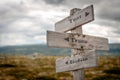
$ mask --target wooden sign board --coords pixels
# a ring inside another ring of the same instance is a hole
[[[89,49],[104,50],[108,50],[109,48],[108,43],[108,39],[99,37],[92,36],[86,35],[75,34],[69,33],[62,33],[50,31],[47,31],[47,45],[51,47],[56,47],[60,48],[58,47],[63,48],[71,48],[75,49],[76,48],[80,49],[81,48],[85,49]]]
[[[76,13],[71,16],[69,16],[64,19],[60,21],[55,24],[55,31],[60,32],[64,32],[77,27],[84,24],[94,20],[94,14],[93,9],[93,5],[92,5],[90,6],[89,6],[81,10],[76,12]]]
[[[95,67],[98,65],[97,61],[98,63],[96,52],[95,54],[95,50],[91,50],[87,52],[85,52],[85,53],[81,55],[77,55],[73,57],[60,58],[56,60],[56,72],[62,72],[66,71],[77,70],[82,68],[86,68]]]

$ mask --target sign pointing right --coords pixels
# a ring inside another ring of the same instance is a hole
[[[93,5],[91,5],[81,10],[76,12],[76,13],[72,15],[67,17],[60,21],[55,24],[55,31],[60,32],[65,32],[75,28],[79,26],[94,20],[94,14],[93,9]]]

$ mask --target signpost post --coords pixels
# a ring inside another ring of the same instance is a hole
[[[85,76],[83,75],[85,75],[84,68],[79,68],[73,71],[73,79],[76,80],[85,80]],[[84,54],[84,50],[82,45],[81,50],[75,49],[72,50],[73,54],[71,54],[71,56],[74,55],[79,55],[80,53],[80,55]],[[71,32],[76,33],[83,34],[82,31],[82,26],[79,26],[79,28],[77,28],[71,31]],[[73,11],[69,12],[72,13],[72,12]],[[74,9],[73,8],[73,10],[74,10]],[[80,31],[79,32],[79,30],[80,30]]]
[[[93,5],[91,5],[87,7],[81,10],[82,9],[79,9],[75,8],[70,11],[70,16],[69,16],[64,19],[60,21],[55,24],[55,30],[58,32],[48,31],[47,34],[47,45],[51,47],[59,47],[66,48],[70,48],[72,49],[71,53],[72,51],[71,57],[60,58],[56,60],[56,72],[72,71],[73,73],[73,79],[76,80],[83,80],[85,79],[84,74],[84,68],[96,67],[98,64],[97,58],[97,54],[94,52],[97,50],[107,50],[109,49],[108,44],[108,39],[99,37],[92,36],[86,35],[85,36],[82,32],[82,25],[89,22],[94,20],[94,18]],[[63,32],[68,32],[66,31],[71,31],[71,33],[65,33]]]

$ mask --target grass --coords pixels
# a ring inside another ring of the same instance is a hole
[[[17,55],[11,56],[9,55],[4,58],[0,59],[0,80],[73,80],[72,72],[68,72],[56,73],[55,70],[55,60],[61,56],[40,56],[34,57],[34,58],[29,56]],[[120,80],[120,76],[119,78],[120,72],[120,57],[106,56],[100,56],[99,59],[99,66],[94,68],[85,69],[85,79],[88,80]]]

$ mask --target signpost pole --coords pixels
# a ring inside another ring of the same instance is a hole
[[[73,72],[73,76],[74,80],[84,80],[84,69],[80,69],[78,70],[74,70]],[[72,53],[71,56],[79,55],[84,54],[84,50],[81,45],[81,49],[77,50],[78,49],[72,49]],[[77,33],[82,34],[82,26],[79,27],[71,31],[73,33]]]
[[[73,79],[76,80],[84,80],[85,79],[84,76],[84,69],[80,69],[78,70],[74,70],[73,73]],[[81,45],[81,49],[77,50],[79,49],[72,49],[72,53],[71,56],[80,55],[80,54],[84,54],[84,50],[82,46]],[[76,28],[72,30],[71,29],[71,33],[74,33],[83,34],[82,30],[82,26],[80,26]],[[76,9],[72,9],[70,12],[70,15],[72,15],[76,12],[80,10],[81,9],[74,8]]]
[[[74,80],[84,80],[84,69],[79,69],[81,70],[77,70],[73,71],[73,76]]]

